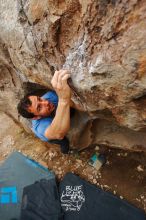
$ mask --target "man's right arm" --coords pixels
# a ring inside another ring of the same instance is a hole
[[[55,117],[54,118],[52,122],[45,131],[45,137],[51,140],[52,139],[63,139],[64,137],[67,133],[70,127],[70,105],[71,91],[69,86],[68,85],[67,80],[70,76],[70,74],[65,70],[59,70],[61,71],[56,71],[52,79],[51,83],[57,94],[59,99]]]

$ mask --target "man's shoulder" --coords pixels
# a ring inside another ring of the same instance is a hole
[[[45,131],[52,122],[52,118],[50,117],[46,117],[48,118],[43,118],[36,120],[32,120],[32,130],[35,134],[36,136],[40,138],[40,139],[44,141],[48,141],[48,140],[44,135]]]
[[[47,92],[41,97],[44,98],[45,100],[45,98],[58,97],[55,91],[51,90]]]
[[[51,123],[52,122],[52,118],[50,117],[45,117],[47,118],[42,118],[34,120],[32,120],[32,127],[36,127],[41,126],[46,123]]]

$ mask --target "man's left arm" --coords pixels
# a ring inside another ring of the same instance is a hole
[[[59,70],[61,71],[56,71],[53,77],[51,82],[53,87],[55,90],[58,96],[58,100],[59,99],[57,108],[55,116],[51,124],[52,125],[49,125],[45,132],[45,137],[47,137],[49,139],[63,139],[64,137],[67,133],[70,127],[70,105],[71,91],[69,86],[67,82],[67,80],[70,76],[70,74],[65,70]]]

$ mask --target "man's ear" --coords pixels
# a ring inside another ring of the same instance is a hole
[[[36,120],[41,118],[41,116],[35,116],[31,119]]]

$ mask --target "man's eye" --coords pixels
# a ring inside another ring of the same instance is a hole
[[[41,106],[38,106],[37,110],[40,111],[41,110]]]

